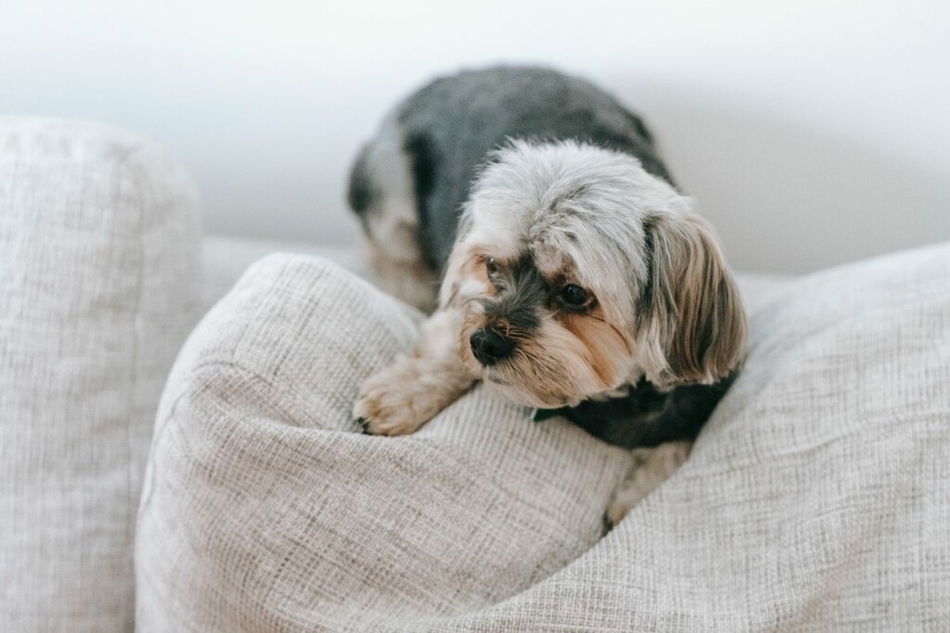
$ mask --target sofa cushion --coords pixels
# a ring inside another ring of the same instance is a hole
[[[157,403],[170,365],[195,316],[198,282],[198,230],[191,188],[163,155],[138,138],[99,125],[35,119],[0,118],[0,630],[20,633],[55,631],[111,633],[132,630],[133,601],[132,556],[135,511]]]
[[[300,256],[273,255],[252,267],[229,295],[210,312],[189,339],[166,387],[142,500],[137,550],[138,626],[143,631],[334,630],[350,621],[396,621],[454,615],[489,606],[533,585],[587,550],[601,536],[603,507],[630,463],[630,453],[605,445],[564,422],[532,424],[529,409],[491,400],[476,388],[411,437],[387,438],[362,435],[350,413],[360,380],[412,344],[420,315],[328,261]]]
[[[611,489],[629,463],[629,455],[599,443],[558,419],[532,424],[523,408],[490,400],[478,387],[413,436],[393,438],[358,435],[349,412],[360,380],[410,344],[417,316],[332,264],[302,257],[274,256],[254,266],[193,333],[166,387],[140,515],[137,551],[138,623],[142,631],[614,631],[937,630],[950,616],[950,538],[950,459],[950,244],[856,264],[796,281],[753,313],[748,364],[702,433],[688,462],[601,540],[599,520]]]

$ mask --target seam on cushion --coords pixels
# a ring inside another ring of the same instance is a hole
[[[134,525],[139,504],[134,502],[137,491],[133,490],[135,452],[132,447],[132,425],[137,423],[142,424],[142,420],[133,420],[131,415],[138,415],[136,397],[138,393],[138,386],[142,379],[139,358],[141,354],[141,339],[144,334],[142,330],[142,304],[145,291],[145,267],[147,262],[145,250],[145,225],[146,202],[149,198],[144,191],[147,181],[140,166],[132,162],[143,151],[140,145],[127,155],[122,163],[129,171],[136,188],[136,193],[139,197],[139,223],[138,230],[139,264],[137,274],[137,291],[135,301],[134,337],[132,347],[132,376],[131,391],[129,395],[129,418],[125,426],[126,448],[128,452],[128,461],[126,465],[126,517],[125,521],[126,545],[131,551],[133,568],[133,579],[135,571],[135,534]],[[135,586],[133,581],[132,592],[132,622],[135,622]]]
[[[188,390],[183,390],[171,403],[168,407],[168,413],[163,417],[159,419],[157,415],[154,423],[152,436],[150,439],[149,453],[146,459],[146,475],[150,475],[148,481],[155,477],[154,466],[150,463],[151,459],[152,449],[160,443],[171,420],[174,418],[180,403],[189,392]],[[136,518],[138,518],[139,511],[145,511],[148,505],[151,494],[152,486],[143,480],[143,493],[140,498],[136,510]],[[144,494],[148,487],[148,495]],[[136,534],[133,540],[137,540]]]
[[[137,281],[133,324],[132,367],[127,404],[128,414],[125,427],[127,456],[126,475],[126,517],[125,544],[133,558],[133,578],[134,580],[134,548],[135,534],[134,527],[138,506],[137,491],[133,490],[135,452],[133,448],[133,425],[144,422],[133,418],[137,413],[136,399],[141,378],[140,358],[143,333],[142,326],[142,307],[144,299],[144,269],[147,263],[145,242],[146,222],[146,202],[150,199],[145,192],[148,182],[141,165],[135,162],[145,149],[141,144],[130,149],[121,162],[121,171],[127,171],[134,186],[138,201],[138,254]],[[133,621],[134,623],[135,592],[133,579],[132,594]]]
[[[186,377],[190,379],[210,368],[225,368],[242,374],[246,377],[254,378],[269,387],[277,396],[290,398],[303,409],[311,408],[310,404],[299,397],[294,391],[277,386],[274,382],[261,374],[234,361],[214,360],[201,363],[190,369]],[[288,427],[305,429],[313,431],[321,431],[333,433],[350,433],[356,435],[361,435],[355,431],[347,431],[326,428],[320,424],[305,426],[287,424]],[[192,392],[189,388],[176,397],[169,409],[169,414],[162,421],[162,426],[171,417],[182,399]],[[405,438],[425,443],[429,442],[424,438]],[[313,420],[307,420],[308,424]]]
[[[251,318],[246,320],[239,334],[235,337],[234,342],[230,347],[230,359],[227,363],[234,366],[238,366],[235,360],[239,348],[242,346],[255,319]],[[257,311],[254,316],[256,317],[263,306],[267,305],[267,300],[277,289],[276,284],[270,284],[266,289],[263,296],[257,302]],[[244,280],[248,269],[246,269],[237,283],[232,287],[232,291]],[[199,364],[194,369],[211,365],[218,361],[214,361]],[[282,270],[287,267],[284,263]],[[228,295],[232,294],[229,291]],[[252,266],[257,263],[256,261]]]
[[[153,443],[160,437],[168,421],[173,418],[181,401],[191,393],[191,389],[187,387],[182,387],[181,392],[175,396],[169,405],[167,414],[159,419],[156,415],[155,428],[155,432],[153,435]],[[243,368],[235,363],[227,361],[216,360],[200,362],[192,367],[182,376],[181,380],[188,380],[196,376],[205,369],[213,367],[223,367],[243,370]]]

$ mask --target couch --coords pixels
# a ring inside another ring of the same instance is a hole
[[[422,316],[363,281],[358,257],[351,249],[200,235],[198,197],[187,176],[148,141],[95,123],[0,117],[0,630],[5,631],[581,631],[948,630],[950,605],[950,245],[938,245],[856,263],[799,279],[739,275],[752,329],[746,368],[703,431],[687,464],[605,536],[600,520],[610,492],[631,466],[630,453],[605,445],[560,419],[533,424],[523,408],[493,400],[476,388],[411,438],[361,436],[348,412],[359,381],[409,345]]]

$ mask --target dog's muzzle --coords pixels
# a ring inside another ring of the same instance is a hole
[[[473,354],[480,363],[487,366],[492,365],[505,358],[510,356],[516,345],[514,340],[505,336],[496,330],[483,328],[474,331],[470,337],[470,343]]]

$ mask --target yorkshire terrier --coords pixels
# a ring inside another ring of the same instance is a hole
[[[384,289],[431,313],[412,352],[364,381],[353,411],[370,434],[395,435],[412,433],[480,380],[496,394],[520,404],[562,415],[609,442],[631,448],[657,447],[638,451],[638,466],[618,491],[606,514],[613,525],[685,460],[693,439],[727,388],[744,355],[745,317],[739,294],[710,226],[692,210],[691,200],[677,191],[642,120],[592,84],[544,68],[498,67],[436,79],[399,104],[360,153],[350,175],[349,202],[363,225],[377,279]]]

